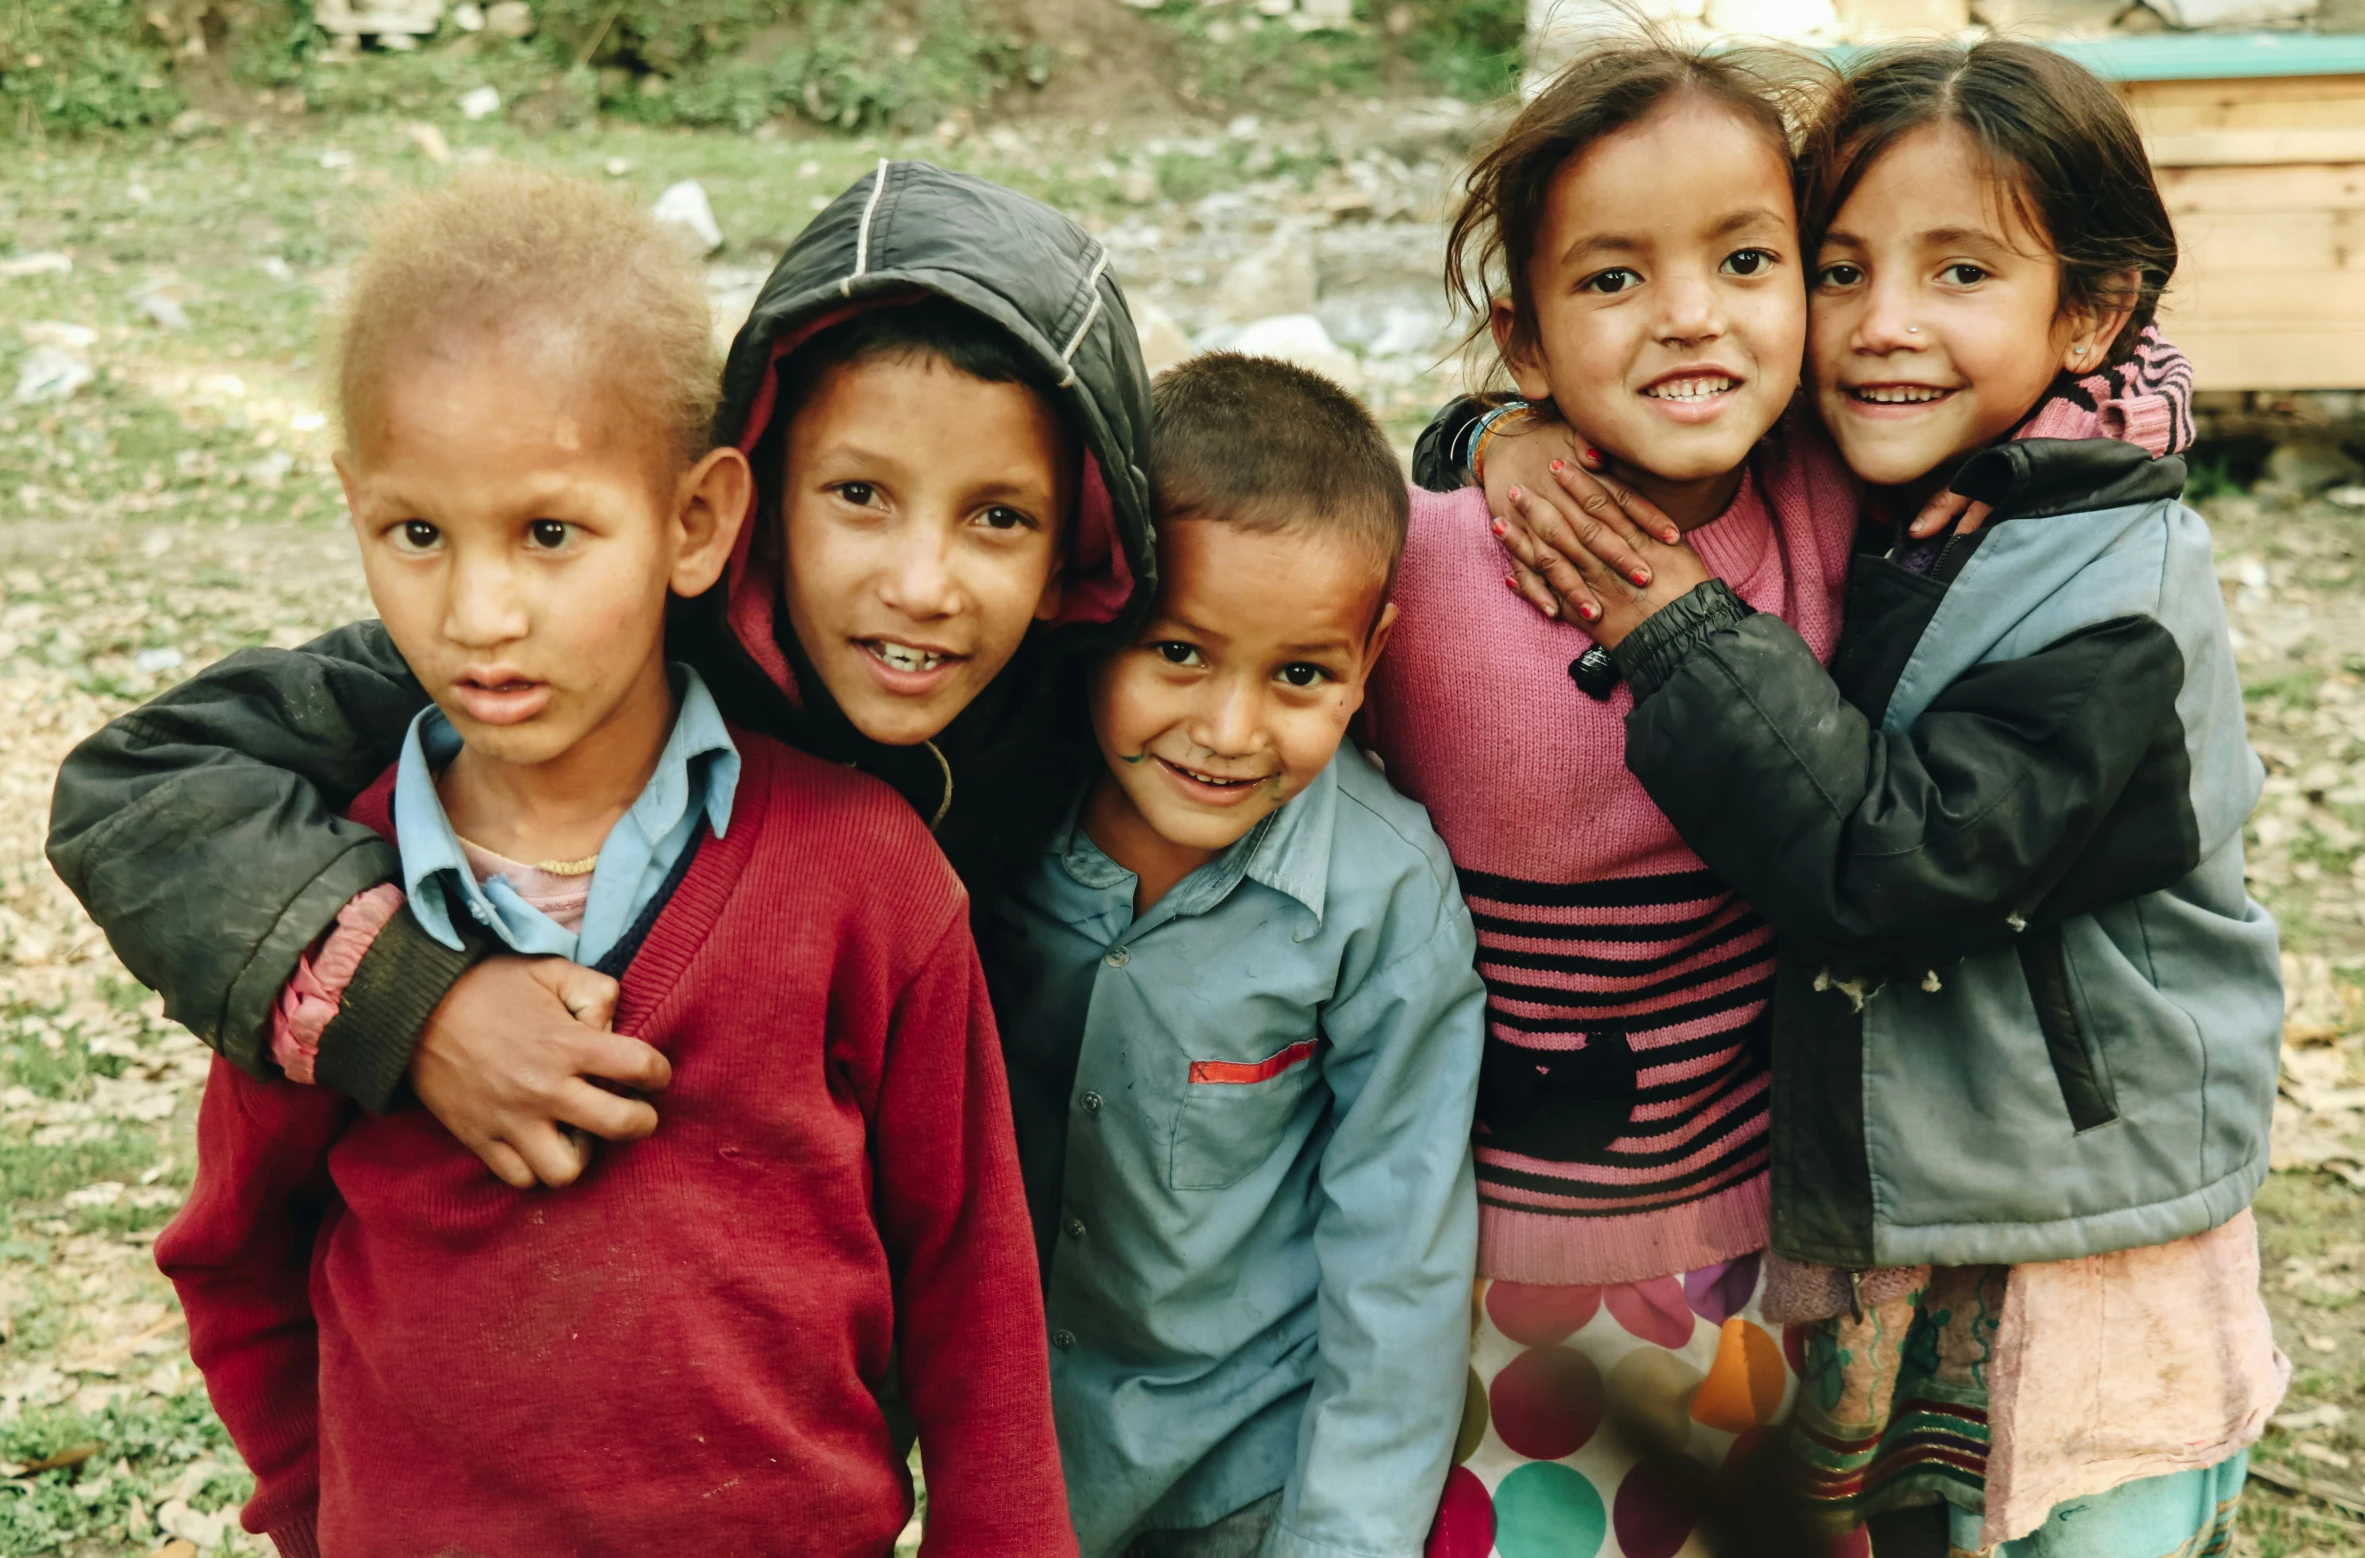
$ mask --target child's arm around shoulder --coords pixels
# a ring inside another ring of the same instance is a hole
[[[1889,733],[1854,706],[1794,630],[1711,583],[1627,639],[1617,654],[1636,699],[1627,724],[1627,764],[1692,848],[1793,943],[1845,974],[1904,975],[2011,945],[2022,931],[2173,884],[2197,864],[2200,849],[2182,773],[2185,737],[2176,712],[2186,664],[2174,635],[2153,616],[2129,614],[2077,629],[2025,656],[1975,665],[1938,692],[1906,730]]]
[[[190,1199],[156,1242],[156,1263],[174,1285],[187,1317],[191,1355],[203,1374],[214,1405],[258,1484],[243,1516],[249,1530],[271,1534],[282,1553],[308,1555],[317,1551],[319,1366],[316,1322],[309,1301],[312,1253],[323,1213],[333,1198],[325,1167],[327,1150],[354,1110],[337,1095],[291,1083],[257,1081],[217,1057],[203,1097],[198,1123],[199,1167]]]
[[[895,1305],[905,1393],[917,1425],[930,1499],[923,1553],[1049,1558],[1075,1552],[1050,1405],[1048,1348],[1033,1238],[1021,1180],[999,1040],[959,881],[909,807],[873,779],[838,774],[852,790],[861,846],[847,854],[841,879],[853,883],[852,934],[868,944],[841,965],[858,971],[833,992],[833,1048],[844,1045],[870,1120],[877,1221],[896,1279]]]
[[[1324,1078],[1333,1095],[1337,1120],[1320,1162],[1315,1251],[1319,1268],[1318,1341],[1321,1363],[1299,1434],[1298,1457],[1270,1554],[1298,1558],[1349,1552],[1413,1556],[1420,1553],[1451,1458],[1465,1380],[1477,1213],[1469,1144],[1483,1036],[1485,993],[1475,971],[1476,936],[1442,845],[1415,804],[1388,793],[1375,810],[1356,797],[1361,784],[1342,783],[1338,826],[1366,833],[1343,847],[1403,859],[1383,900],[1333,908],[1368,916],[1322,1020]]]

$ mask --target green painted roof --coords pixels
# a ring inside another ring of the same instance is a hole
[[[2317,34],[2294,32],[2248,32],[2133,35],[2086,39],[2033,39],[2066,54],[2105,79],[2139,81],[2231,79],[2285,76],[2365,74],[2365,34]],[[1858,45],[1826,51],[1839,64],[1864,50]]]

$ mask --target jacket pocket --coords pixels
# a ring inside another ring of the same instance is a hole
[[[2018,954],[2042,1035],[2073,1128],[2080,1133],[2119,1118],[2110,1076],[2077,1009],[2074,987],[2060,930],[2054,929],[2027,936],[2018,946]]]
[[[1177,1190],[1224,1189],[1240,1181],[1268,1160],[1314,1077],[1315,1038],[1309,1037],[1256,1062],[1192,1061],[1173,1135],[1170,1165],[1170,1185]]]

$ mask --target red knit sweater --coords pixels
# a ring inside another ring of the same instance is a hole
[[[1048,1393],[1044,1324],[998,1046],[957,880],[909,808],[879,783],[734,730],[744,766],[725,838],[708,837],[624,976],[616,1026],[664,1050],[674,1068],[655,1136],[601,1150],[577,1186],[520,1194],[501,1185],[422,1108],[369,1118],[320,1088],[258,1082],[217,1060],[200,1112],[198,1183],[156,1250],[188,1313],[193,1357],[258,1486],[243,1519],[291,1555],[681,1553],[888,1554],[912,1500],[874,1396],[896,1342],[932,1498],[927,1554],[1073,1554]],[[386,832],[391,774],[355,803],[356,817]]]

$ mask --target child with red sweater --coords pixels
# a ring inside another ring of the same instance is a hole
[[[395,765],[350,811],[397,842],[411,909],[438,939],[491,935],[516,951],[572,958],[621,978],[614,1025],[658,1047],[673,1068],[664,1126],[647,1140],[605,1148],[572,1187],[519,1197],[419,1107],[368,1116],[332,1092],[216,1066],[200,1116],[198,1185],[157,1250],[188,1311],[192,1352],[258,1486],[243,1521],[288,1553],[886,1552],[909,1515],[912,1493],[876,1396],[900,1344],[933,1498],[926,1552],[1032,1555],[1073,1552],[1049,1407],[1042,1316],[997,1044],[958,883],[919,819],[882,784],[726,725],[697,674],[664,658],[668,598],[702,593],[725,569],[752,489],[744,454],[708,447],[716,376],[701,280],[642,216],[587,188],[523,173],[485,173],[389,212],[351,283],[338,384],[348,446],[337,458],[374,599],[395,643],[432,696]]]

